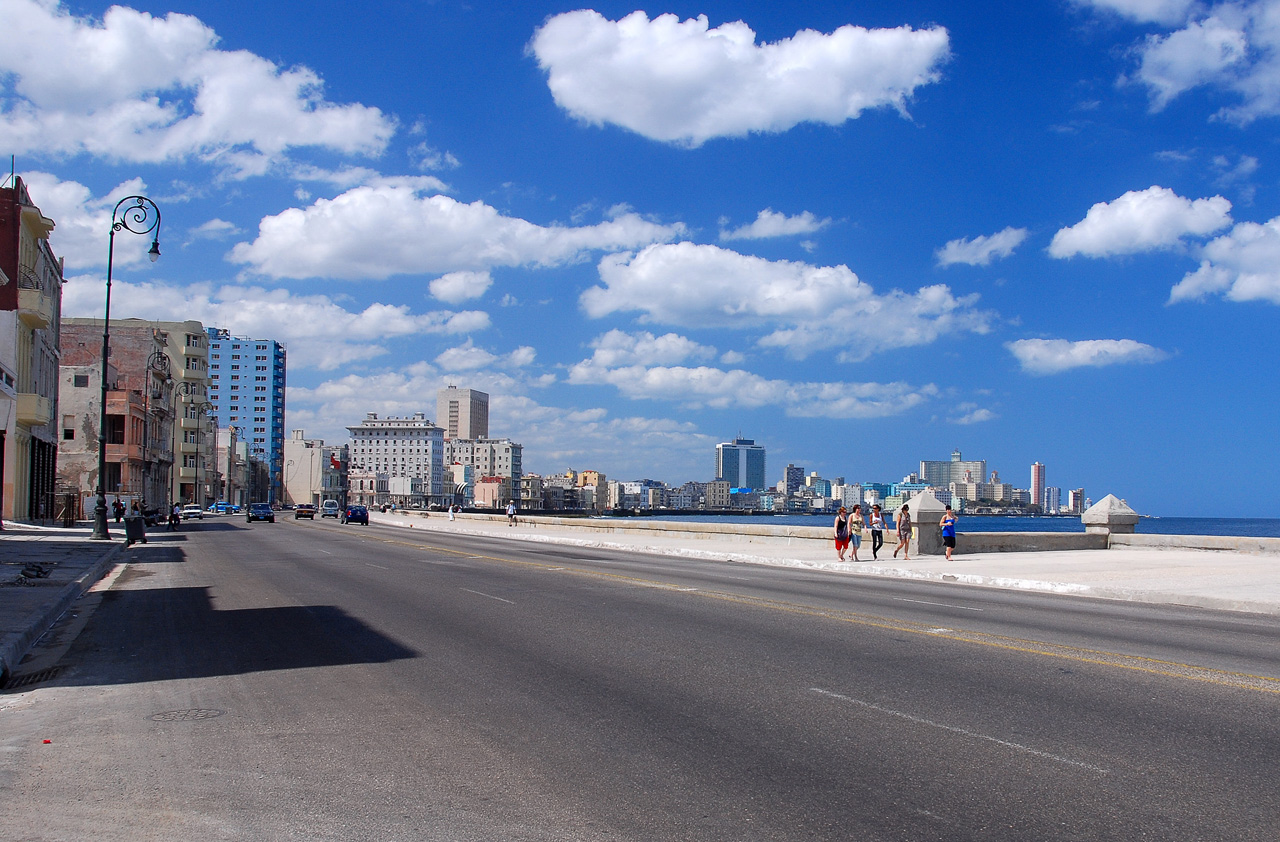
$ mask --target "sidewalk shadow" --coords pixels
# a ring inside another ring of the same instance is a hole
[[[380,633],[335,606],[288,606],[216,611],[207,587],[108,591],[96,614],[94,632],[79,639],[64,660],[72,667],[50,684],[69,686],[112,685],[243,674],[266,671],[377,663],[414,658],[417,653]]]

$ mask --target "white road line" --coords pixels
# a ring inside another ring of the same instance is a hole
[[[485,597],[491,599],[514,605],[516,604],[515,602],[505,599],[480,592],[464,588],[461,588],[460,590]]]
[[[1109,772],[1107,769],[1056,755],[966,729],[939,723],[903,712],[887,708],[820,688],[809,688],[813,692],[884,714],[901,718],[911,722],[990,742],[1035,756],[1061,763],[1105,774]]]
[[[954,608],[979,612],[984,612],[986,609],[932,602],[903,598],[893,598],[894,600],[934,606]]]
[[[366,565],[372,567],[385,570],[389,570],[389,568],[384,566],[379,565],[367,562],[365,562]]]
[[[323,550],[318,550],[318,551],[326,554],[333,555],[331,552]]]

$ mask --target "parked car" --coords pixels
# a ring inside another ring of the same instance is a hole
[[[204,510],[198,505],[192,504],[184,505],[181,511],[181,518],[185,520],[190,519],[198,519],[202,520],[204,516]]]
[[[367,526],[369,523],[369,517],[367,507],[360,505],[353,505],[347,507],[341,519],[341,523],[359,523]]]
[[[263,520],[271,523],[275,523],[275,515],[269,503],[250,503],[246,517],[246,522],[251,523],[255,520]]]
[[[316,512],[316,508],[313,504],[307,503],[303,503],[297,505],[294,509],[294,519],[305,518],[314,520]]]
[[[327,517],[339,518],[341,513],[337,500],[324,500],[320,511],[322,518]]]

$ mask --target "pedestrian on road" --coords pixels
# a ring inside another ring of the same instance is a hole
[[[912,526],[910,513],[908,505],[904,504],[895,519],[898,539],[898,545],[895,549],[893,554],[896,559],[899,551],[903,552],[903,560],[909,560],[909,546],[912,535]]]
[[[175,502],[171,509],[168,520],[168,531],[178,531],[181,518],[181,506]]]
[[[510,501],[506,509],[506,513],[508,518],[508,526],[514,526],[517,522],[515,501]]]
[[[871,542],[873,559],[877,559],[878,550],[883,546],[884,541],[883,534],[885,526],[884,518],[879,504],[873,504],[871,511],[870,525],[871,531]]]
[[[845,561],[845,553],[849,546],[850,541],[849,520],[846,507],[840,506],[833,525],[835,545],[839,561]]]
[[[118,496],[113,500],[112,509],[116,523],[120,523],[125,513],[125,506]]]
[[[956,517],[953,513],[950,505],[946,505],[944,515],[940,522],[943,541],[945,548],[946,560],[951,561],[953,551],[956,545]]]
[[[854,504],[849,521],[849,529],[853,562],[859,562],[858,553],[861,544],[864,525],[860,504]]]
[[[450,504],[448,508],[448,519],[451,523],[455,521],[456,504]]]

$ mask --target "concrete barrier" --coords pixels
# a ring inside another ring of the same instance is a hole
[[[701,540],[725,540],[749,544],[790,545],[812,547],[819,543],[830,544],[834,538],[832,525],[813,526],[669,521],[646,518],[579,518],[536,515],[519,517],[519,524],[526,528],[545,528],[582,534],[679,537],[692,543]],[[955,553],[961,555],[989,553],[1090,550],[1130,547],[1217,550],[1280,555],[1280,538],[1248,538],[1224,536],[1194,536],[1068,532],[959,532]],[[505,513],[460,513],[455,516],[458,522],[479,521],[506,523]],[[424,518],[447,520],[447,513],[397,510],[390,515],[408,520]],[[919,554],[922,529],[941,535],[936,523],[914,526],[911,555]],[[896,544],[896,534],[891,530],[885,532],[886,547]],[[869,546],[870,530],[864,530],[864,546]]]

